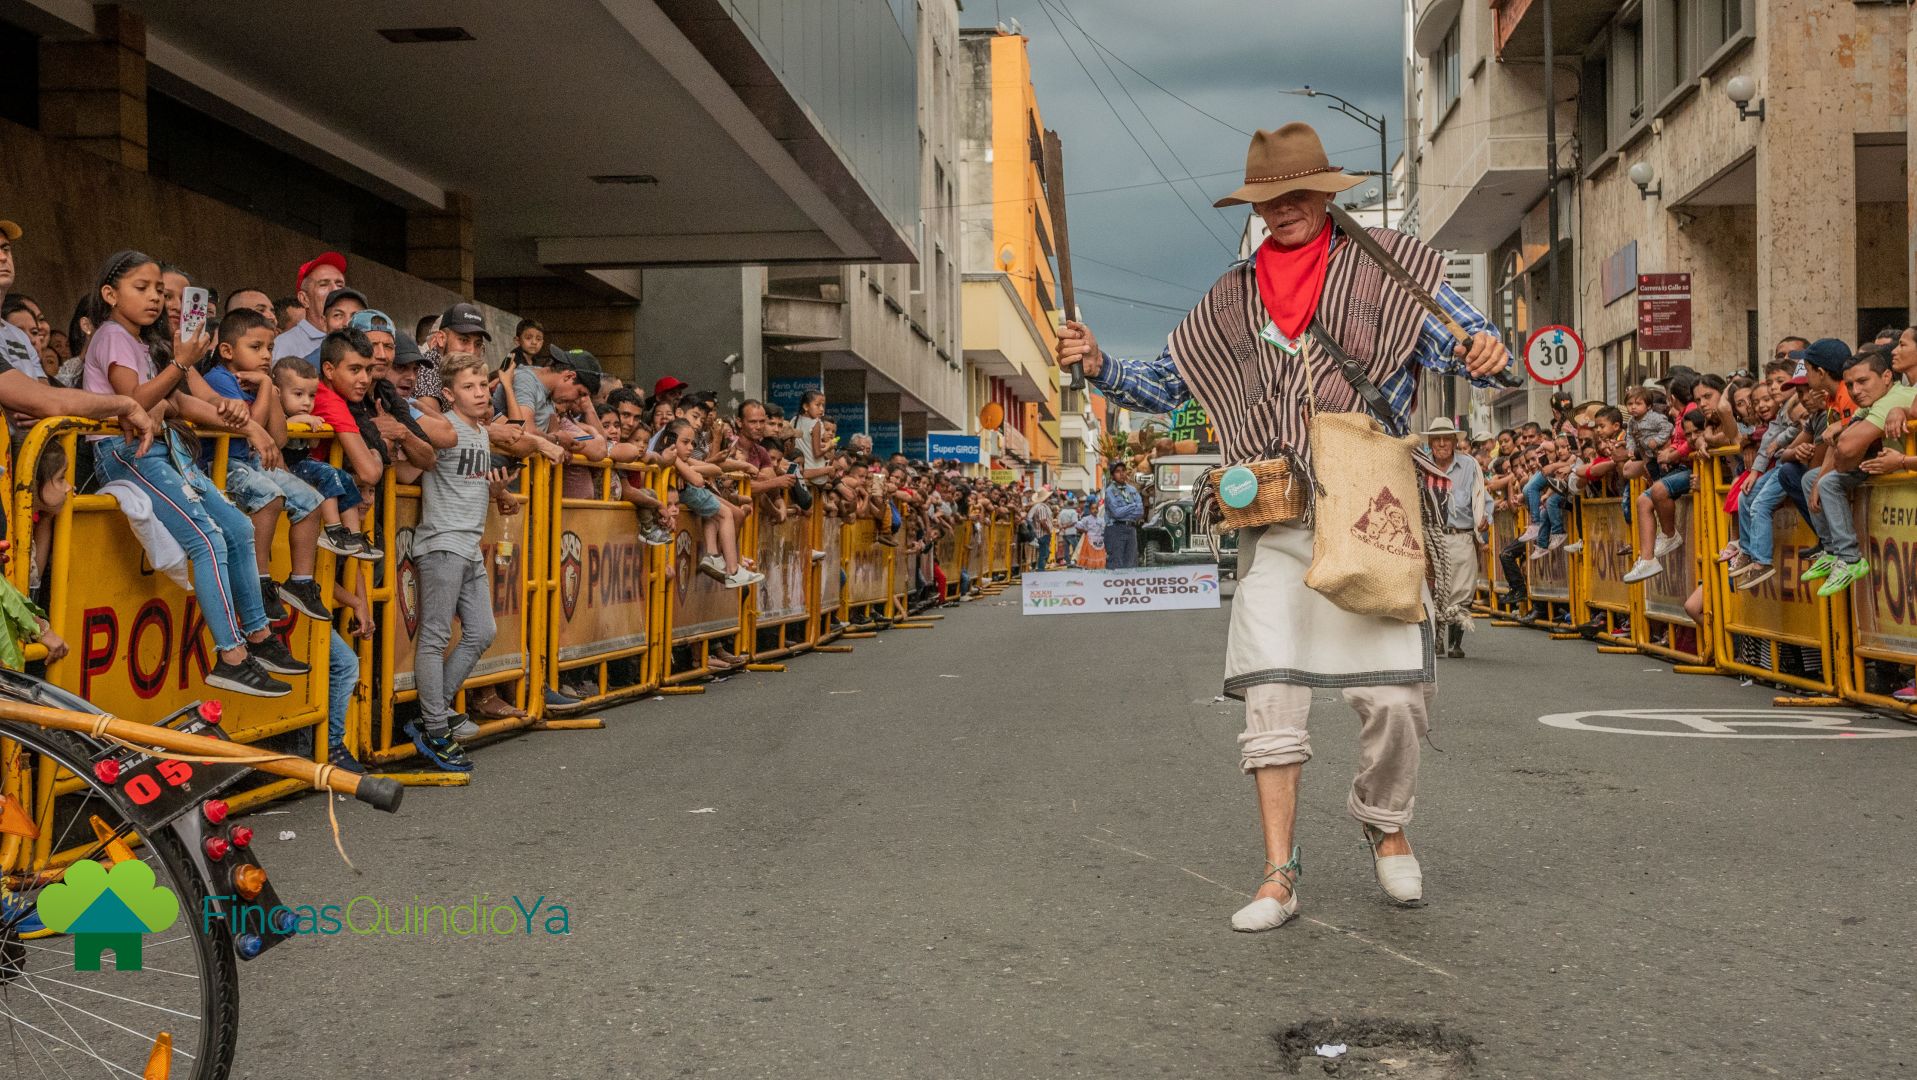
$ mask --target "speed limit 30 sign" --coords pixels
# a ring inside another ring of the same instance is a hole
[[[1576,377],[1582,369],[1585,357],[1584,343],[1571,328],[1559,325],[1544,326],[1534,332],[1527,341],[1524,351],[1524,362],[1531,377],[1539,383],[1554,385],[1565,383]]]

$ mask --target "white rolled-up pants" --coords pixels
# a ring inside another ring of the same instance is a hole
[[[1344,688],[1342,697],[1358,713],[1360,750],[1359,767],[1348,796],[1347,809],[1353,818],[1387,832],[1397,832],[1412,820],[1420,755],[1420,739],[1427,729],[1433,683],[1407,684]],[[1246,729],[1239,739],[1242,767],[1247,773],[1259,768],[1307,762],[1312,756],[1308,728],[1313,689],[1286,683],[1265,683],[1245,688]]]

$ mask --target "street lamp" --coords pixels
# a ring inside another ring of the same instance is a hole
[[[1293,95],[1311,97],[1323,97],[1338,103],[1327,107],[1345,114],[1378,133],[1380,140],[1380,158],[1383,193],[1380,201],[1381,223],[1384,228],[1389,228],[1389,214],[1388,207],[1390,172],[1387,136],[1387,121],[1384,116],[1371,114],[1335,94],[1314,89],[1307,85],[1301,88],[1282,92]]]

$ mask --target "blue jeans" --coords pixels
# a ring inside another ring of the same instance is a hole
[[[112,438],[95,442],[96,471],[107,482],[126,480],[149,496],[156,519],[183,549],[191,564],[194,592],[217,650],[228,651],[245,645],[245,636],[268,628],[257,575],[252,521],[217,490],[209,478],[181,454],[172,453],[171,439],[159,439],[143,454],[123,439]]]
[[[1050,532],[1040,534],[1037,538],[1034,571],[1046,571],[1050,556],[1052,540]]]
[[[283,510],[289,522],[297,523],[309,516],[323,501],[318,491],[312,486],[285,469],[264,469],[255,461],[231,458],[228,463],[226,488],[228,496],[245,513],[252,515],[277,498],[284,500]]]
[[[1739,549],[1753,561],[1766,565],[1772,565],[1775,547],[1773,514],[1788,496],[1782,468],[1775,468],[1761,475],[1745,489],[1740,498],[1737,514]]]
[[[1662,485],[1671,498],[1675,500],[1691,491],[1693,478],[1690,468],[1674,469],[1655,482]]]
[[[1534,523],[1540,523],[1542,515],[1541,501],[1548,482],[1545,476],[1540,472],[1531,476],[1524,485],[1523,494],[1529,514],[1529,520]]]
[[[343,745],[346,716],[353,691],[359,680],[359,662],[354,648],[334,629],[330,634],[328,698],[328,727],[329,745],[336,748]]]
[[[1113,522],[1106,527],[1105,542],[1108,569],[1129,569],[1138,566],[1138,530],[1136,524]]]
[[[289,464],[288,470],[298,479],[313,487],[323,499],[337,499],[336,509],[343,512],[359,505],[363,500],[357,483],[342,470],[323,461],[309,457]]]
[[[1819,496],[1820,508],[1811,514],[1812,523],[1826,553],[1846,563],[1860,561],[1862,554],[1852,514],[1851,494],[1865,482],[1866,475],[1860,471],[1836,471],[1824,469],[1816,472],[1807,472],[1803,482],[1806,493],[1814,486]]]
[[[1540,518],[1540,529],[1534,544],[1541,548],[1548,547],[1552,536],[1565,533],[1565,520],[1566,500],[1561,493],[1553,492],[1544,500]]]

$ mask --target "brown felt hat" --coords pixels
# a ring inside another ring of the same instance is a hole
[[[1247,155],[1244,186],[1213,204],[1218,207],[1261,202],[1293,191],[1304,190],[1332,193],[1345,191],[1363,182],[1363,177],[1349,176],[1330,163],[1319,135],[1310,125],[1294,121],[1274,131],[1259,131],[1253,136]]]

